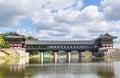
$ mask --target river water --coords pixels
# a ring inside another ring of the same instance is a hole
[[[58,63],[53,63],[53,59],[47,58],[44,59],[44,64],[40,64],[40,62],[39,58],[35,58],[37,59],[33,59],[27,60],[27,63],[25,63],[25,59],[18,59],[18,61],[14,64],[1,64],[0,67],[0,78],[120,78],[120,58],[106,58],[108,59],[102,58],[83,58],[79,60],[78,58],[72,58],[71,63],[66,63],[66,58],[60,58],[58,59]]]

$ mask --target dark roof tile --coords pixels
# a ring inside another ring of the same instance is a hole
[[[103,35],[100,35],[99,39],[100,38],[112,38],[113,39],[118,37],[114,36],[113,36],[107,33]]]

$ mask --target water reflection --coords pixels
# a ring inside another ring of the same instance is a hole
[[[25,73],[25,66],[19,65],[13,65],[15,66],[11,65],[3,65],[5,66],[0,66],[0,78],[23,78]]]
[[[28,58],[23,57],[25,58],[21,58],[17,59],[15,63],[12,64],[24,64],[29,63],[29,58],[27,57]]]
[[[116,78],[120,78],[120,62],[114,62],[114,68],[115,76]]]
[[[25,65],[10,65],[10,73],[18,73],[26,71],[25,70]]]
[[[62,75],[62,78],[69,78],[67,77],[74,78],[114,78],[113,65],[112,63],[101,63],[103,64],[97,63],[83,63],[85,64],[81,63],[83,64],[75,63],[77,64],[59,64],[53,65],[55,64],[39,65],[30,65],[26,66],[25,74],[25,78],[26,77],[30,76],[28,77],[39,78],[61,78]],[[32,72],[29,72],[30,71]]]
[[[54,64],[51,58],[46,58],[48,59],[44,59],[45,64],[40,64],[40,63],[39,59],[37,59],[39,64],[34,64],[36,63],[35,58],[33,62],[32,59],[29,61],[29,64],[25,64],[22,59],[21,59],[22,61],[19,61],[15,63],[17,64],[1,65],[0,66],[0,78],[120,78],[120,62],[117,58],[117,62],[116,59],[113,59],[109,60],[111,59],[101,58],[84,58],[80,59],[76,58],[72,58],[71,61],[73,63],[64,63],[66,62],[65,59],[67,58],[59,58],[58,61],[59,63]],[[23,64],[21,63],[23,62]],[[51,61],[48,61],[49,60]]]
[[[102,58],[104,57],[98,58],[71,58],[71,61],[69,62],[67,60],[64,56],[63,58],[58,58],[57,61],[58,59],[57,63],[87,63],[96,62],[110,62],[119,61],[120,59],[120,58]],[[30,64],[40,64],[40,58],[31,58],[29,61]],[[43,62],[44,64],[49,63],[54,63],[54,58],[44,58]]]

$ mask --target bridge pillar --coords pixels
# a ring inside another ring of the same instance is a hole
[[[43,61],[44,57],[43,52],[40,52],[40,62],[43,63]]]
[[[82,62],[82,52],[79,52],[79,62]]]
[[[96,55],[94,54],[96,53],[92,52],[92,56]]]
[[[67,52],[67,62],[70,63],[71,61],[71,52]]]
[[[54,52],[54,63],[57,63],[57,52]]]
[[[82,52],[79,52],[79,58],[83,57],[82,56]]]

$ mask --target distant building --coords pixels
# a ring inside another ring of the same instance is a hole
[[[25,44],[25,40],[24,36],[22,36],[16,33],[15,33],[12,35],[6,36],[5,39],[7,41],[10,43],[10,48],[16,49],[19,48],[23,48],[24,42]]]

